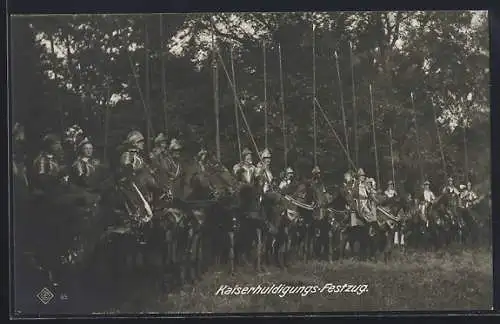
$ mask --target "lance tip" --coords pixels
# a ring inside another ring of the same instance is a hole
[[[338,55],[336,49],[334,52],[335,57],[338,58]]]
[[[316,27],[315,23],[313,23],[312,26],[312,30],[314,31]]]

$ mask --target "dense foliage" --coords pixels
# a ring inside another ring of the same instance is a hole
[[[375,178],[376,173],[371,114],[372,101],[381,181],[392,179],[389,128],[393,136],[393,154],[397,180],[407,180],[411,183],[420,178],[418,153],[420,149],[423,172],[435,182],[441,182],[446,174],[465,180],[466,163],[473,181],[482,182],[490,177],[489,73],[488,22],[485,14],[466,11],[450,12],[379,12],[275,13],[127,15],[28,16],[12,18],[12,103],[13,119],[26,125],[31,158],[36,152],[39,138],[47,131],[61,132],[62,128],[78,122],[92,137],[102,155],[106,149],[108,155],[131,129],[140,129],[151,137],[166,128],[169,137],[179,137],[189,145],[202,143],[214,151],[216,134],[214,106],[212,35],[225,65],[218,64],[221,150],[222,160],[229,166],[238,159],[233,92],[228,79],[231,75],[230,50],[234,57],[235,82],[245,115],[260,150],[264,148],[264,51],[266,56],[266,71],[269,145],[274,155],[273,165],[277,171],[284,167],[282,113],[280,102],[281,76],[283,81],[289,165],[296,165],[302,157],[309,173],[313,162],[313,36],[314,32],[316,98],[326,112],[341,140],[345,140],[341,104],[342,94],[351,159]],[[349,166],[345,154],[321,113],[317,110],[318,165],[336,182]],[[244,121],[240,120],[242,145],[252,147]],[[283,72],[280,76],[278,46],[281,47]],[[338,56],[338,72],[335,51]]]

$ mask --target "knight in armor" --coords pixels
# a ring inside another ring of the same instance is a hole
[[[72,173],[71,182],[81,187],[88,188],[91,186],[90,181],[92,177],[96,171],[96,168],[100,165],[100,161],[93,157],[93,146],[89,139],[85,138],[79,143],[78,148],[78,156],[76,160],[72,166]]]
[[[160,132],[154,140],[154,146],[149,156],[153,167],[156,168],[161,168],[162,166],[162,161],[165,157],[167,154],[167,147],[168,141],[164,134]]]
[[[262,193],[266,193],[273,189],[272,188],[274,180],[271,170],[271,153],[267,148],[262,151],[261,157],[262,161],[258,163],[256,170],[256,174],[259,181],[260,188],[262,188]]]
[[[294,170],[290,167],[288,167],[285,172],[285,176],[283,180],[281,182],[279,186],[280,191],[284,192],[286,193],[294,181],[295,180],[294,175]]]
[[[442,193],[445,194],[450,194],[453,196],[454,196],[458,197],[460,193],[459,192],[457,188],[456,188],[454,184],[454,180],[451,176],[450,178],[449,176],[447,185],[443,188]]]
[[[13,152],[12,166],[13,170],[12,171],[15,179],[22,181],[23,185],[26,189],[28,187],[27,170],[26,171],[25,160],[26,154],[24,144],[25,146],[25,137],[24,128],[20,123],[16,123],[13,128],[12,132],[13,140],[13,147],[12,154]]]
[[[62,143],[64,154],[62,163],[67,167],[70,168],[79,154],[79,145],[85,138],[84,132],[82,128],[75,124],[66,129],[64,133],[63,143]]]
[[[312,171],[312,180],[311,185],[313,192],[315,204],[320,208],[321,220],[323,217],[324,212],[325,214],[325,209],[329,203],[327,195],[327,191],[325,186],[321,178],[321,171],[319,167],[315,166]]]
[[[427,212],[429,207],[433,204],[436,199],[435,195],[434,194],[430,188],[430,183],[428,180],[424,182],[424,188],[422,196],[420,199],[419,210],[420,208],[421,216],[425,222],[426,220],[427,222]]]
[[[256,183],[256,168],[253,163],[252,158],[252,154],[251,149],[245,148],[242,153],[243,157],[243,161],[234,165],[233,168],[233,173],[236,177],[238,181],[246,184],[253,185]]]
[[[34,159],[33,167],[34,189],[38,191],[46,192],[56,188],[62,183],[66,183],[66,179],[63,176],[62,169],[59,161],[62,154],[62,147],[60,139],[55,134],[48,134],[43,139],[43,151]]]
[[[206,168],[206,162],[208,154],[208,152],[203,146],[198,153],[196,157],[196,161],[199,168],[201,172],[205,172]]]
[[[462,201],[463,205],[465,208],[469,208],[475,204],[477,203],[478,199],[479,199],[477,195],[472,189],[472,183],[469,181],[464,189],[461,193],[460,196],[460,200]]]
[[[370,204],[370,199],[372,192],[368,183],[363,169],[358,169],[358,180],[355,186],[354,190],[354,194],[356,198],[357,205],[357,209],[360,216],[364,219],[370,221],[374,221]]]
[[[385,197],[389,199],[392,199],[396,197],[397,195],[397,193],[395,189],[394,183],[393,181],[389,181],[388,183],[388,187],[387,188],[384,192]]]
[[[146,163],[143,155],[144,153],[145,140],[143,135],[137,131],[131,131],[127,136],[125,143],[126,148],[124,152],[120,155],[120,162],[121,172],[125,175],[130,175],[134,174],[138,171],[146,168]]]

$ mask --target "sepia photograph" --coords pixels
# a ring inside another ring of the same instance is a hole
[[[232,12],[125,14],[10,15],[9,53],[11,156],[11,318],[94,316],[218,314],[303,314],[347,312],[432,311],[487,311],[493,309],[493,267],[491,206],[490,61],[488,11]]]

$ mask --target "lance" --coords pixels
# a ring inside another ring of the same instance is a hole
[[[417,144],[417,148],[418,162],[420,172],[421,186],[423,183],[424,179],[424,175],[422,163],[421,158],[420,145],[418,127],[417,115],[414,100],[414,95],[412,91],[410,94],[414,115],[415,131]]]
[[[315,50],[315,30],[316,26],[313,22],[312,29],[312,52],[313,72],[313,93],[312,97],[313,113],[313,137],[314,145],[313,143],[314,164],[316,167],[317,163],[317,138],[316,115],[316,60],[315,55],[316,57]]]
[[[104,127],[104,148],[103,157],[105,162],[107,163],[107,153],[108,141],[109,127],[110,107],[111,109],[110,102],[110,90],[109,85],[108,83],[107,94],[107,101],[105,106]]]
[[[391,161],[392,173],[392,179],[395,186],[396,184],[395,179],[395,175],[394,158],[393,154],[392,139],[392,128],[389,128],[389,132],[390,142],[389,140],[390,146]]]
[[[51,33],[50,37],[50,41],[51,51],[53,58],[54,75],[56,86],[56,90],[57,104],[59,112],[60,121],[61,133],[64,133],[64,115],[62,107],[62,102],[58,87],[58,75],[56,70],[57,60],[57,55],[56,57],[54,42],[53,36]]]
[[[128,47],[124,47],[127,54],[129,65],[131,69],[139,95],[141,102],[143,106],[144,112],[147,118],[147,126],[150,131],[150,133],[154,134],[153,126],[152,123],[148,108],[147,107],[146,101],[139,82],[139,78],[135,69],[130,52],[128,51]],[[118,30],[121,30],[120,26],[116,23],[115,24]]]
[[[371,109],[372,129],[373,134],[374,148],[376,166],[377,182],[380,186],[380,173],[378,155],[375,126],[374,110],[373,97],[372,90],[372,86],[373,85],[369,84],[370,99]]]
[[[434,122],[436,130],[436,134],[437,136],[440,153],[443,166],[443,168],[445,179],[446,181],[447,175],[447,169],[445,156],[443,148],[442,141],[439,128],[437,121],[437,115],[436,110],[434,104],[432,104],[432,108],[433,112]]]
[[[217,49],[216,48],[214,32],[212,34],[213,64],[213,76],[214,94],[213,92],[214,102],[215,117],[216,127],[216,154],[219,161],[221,160],[220,140],[219,109],[219,100],[218,96],[219,92],[218,77],[218,66],[216,58],[216,54]]]
[[[161,84],[163,104],[164,120],[164,129],[166,133],[168,130],[167,107],[166,81],[165,69],[165,58],[164,43],[163,28],[164,28],[162,15],[160,12],[159,17],[160,39],[161,64]]]
[[[280,100],[282,111],[282,129],[283,135],[284,151],[284,155],[285,169],[288,165],[287,160],[287,139],[286,118],[285,113],[284,94],[283,75],[282,62],[282,58],[281,47],[279,43],[278,47],[279,53],[279,57],[280,79],[280,90],[281,94],[280,96]]]
[[[332,133],[337,140],[342,150],[343,150],[347,157],[348,161],[355,170],[357,170],[356,164],[349,157],[347,149],[345,148],[332,123],[329,119],[323,108],[321,106],[317,99],[315,99],[315,102],[318,108],[322,114],[330,129]]]
[[[263,67],[264,87],[264,116],[265,136],[265,148],[268,148],[268,126],[267,95],[267,75],[266,48],[266,44],[264,40],[263,43]]]
[[[467,130],[465,122],[467,121],[464,121],[463,135],[464,147],[464,155],[465,161],[464,159],[465,165],[465,172],[466,182],[470,181],[469,180],[469,176],[468,159],[468,154],[467,135]]]
[[[352,42],[349,42],[350,48],[350,55],[351,69],[352,91],[352,100],[353,114],[354,132],[354,136],[355,156],[355,160],[356,164],[359,164],[359,160],[358,156],[359,148],[358,138],[357,111],[356,102],[355,89],[354,68]]]
[[[145,27],[145,88],[146,96],[147,118],[151,120],[151,98],[150,79],[149,46],[149,37],[148,26],[146,22]],[[147,127],[147,146],[149,151],[152,149],[151,144],[151,138],[154,134],[151,134],[152,128]]]
[[[241,148],[240,129],[239,122],[238,105],[237,101],[238,99],[236,94],[234,97],[234,107],[235,119],[237,138],[238,149],[240,160],[242,159],[242,152]],[[231,63],[232,75],[234,86],[237,92],[234,63],[233,52],[233,47],[231,47],[230,53]]]
[[[343,93],[342,84],[339,65],[337,51],[334,52],[334,53],[336,64],[339,88],[340,100],[342,116],[344,131],[345,139],[345,143],[348,154],[349,154],[350,150],[349,149],[349,144],[347,128],[346,121],[346,116],[344,104],[344,100]]]

